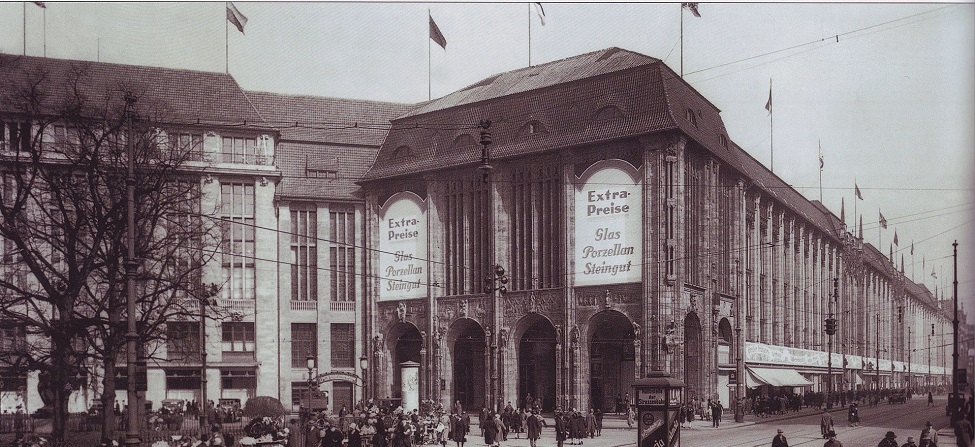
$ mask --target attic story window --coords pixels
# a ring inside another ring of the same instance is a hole
[[[686,108],[686,113],[685,117],[693,126],[697,127],[697,122],[696,118],[697,116],[693,110],[689,108],[687,110]]]
[[[726,148],[728,147],[728,141],[727,137],[723,134],[719,134],[719,142],[721,145],[722,146]]]
[[[389,159],[393,161],[399,161],[407,159],[412,157],[412,152],[410,147],[404,145],[396,148],[390,155]]]
[[[337,179],[338,179],[338,172],[335,170],[315,168],[308,167],[307,170],[307,176],[311,178]]]

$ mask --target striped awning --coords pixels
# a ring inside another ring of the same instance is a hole
[[[796,387],[813,385],[813,382],[809,381],[796,371],[792,369],[778,368],[769,368],[747,367],[748,372],[756,379],[764,384],[775,386],[787,386]]]

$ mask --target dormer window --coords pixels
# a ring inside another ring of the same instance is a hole
[[[697,116],[693,110],[689,108],[687,108],[685,116],[686,120],[690,122],[694,127],[698,126],[696,118],[697,118]]]
[[[520,133],[522,137],[539,134],[544,134],[549,132],[545,127],[539,120],[533,120],[526,123],[522,128]]]
[[[719,142],[721,146],[727,148],[728,146],[728,141],[727,137],[723,134],[719,134]]]
[[[412,151],[410,147],[405,145],[398,147],[391,153],[389,159],[395,161],[404,160],[412,157]]]

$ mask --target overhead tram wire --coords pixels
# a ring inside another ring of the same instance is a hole
[[[771,55],[833,40],[837,40],[841,37],[846,37],[859,32],[879,27],[893,23],[914,18],[941,11],[956,5],[948,5],[942,7],[872,25],[841,33],[832,35],[804,43],[740,59],[685,73],[685,76],[700,73],[735,64],[764,57]]]

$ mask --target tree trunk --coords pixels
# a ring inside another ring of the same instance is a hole
[[[102,382],[103,391],[101,398],[103,411],[102,418],[101,437],[104,439],[114,439],[116,431],[117,425],[116,415],[114,409],[116,399],[115,378],[115,355],[105,357],[104,364],[104,376]]]
[[[68,400],[70,396],[71,388],[68,382],[70,365],[68,364],[67,357],[69,342],[62,336],[55,336],[52,341],[53,345],[51,361],[51,388],[54,398],[52,405],[52,444],[57,445],[62,444],[65,438],[68,416]]]

